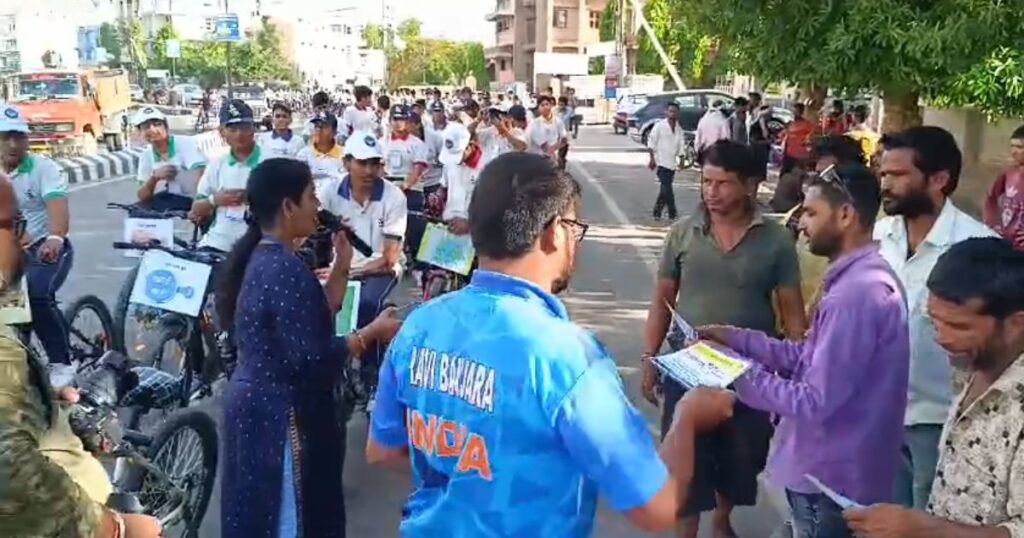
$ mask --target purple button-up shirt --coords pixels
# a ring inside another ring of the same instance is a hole
[[[898,281],[873,244],[844,255],[829,266],[822,284],[823,293],[805,342],[792,342],[773,339],[760,332],[733,328],[728,336],[729,347],[755,361],[750,371],[734,383],[740,399],[750,406],[780,415],[769,465],[773,483],[799,493],[819,493],[804,477],[807,472],[832,488],[863,505],[891,500],[903,436],[903,417],[906,405],[909,362],[909,340],[906,308]]]

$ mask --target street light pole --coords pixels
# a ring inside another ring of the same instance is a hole
[[[225,68],[226,87],[227,93],[227,99],[230,101],[233,97],[231,70],[231,62],[232,42],[228,40],[225,44],[226,49],[225,54],[226,63]],[[225,15],[229,14],[229,0],[224,0]]]

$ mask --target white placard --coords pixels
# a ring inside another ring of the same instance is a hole
[[[27,277],[23,275],[19,283],[8,287],[0,292],[0,324],[7,325],[22,325],[31,323],[32,319],[29,303]]]
[[[169,248],[174,248],[174,222],[168,219],[151,219],[129,218],[124,221],[124,241],[129,243],[144,244],[156,239],[162,245]],[[137,258],[142,256],[143,251],[135,250],[126,250],[123,254],[127,257]]]
[[[193,317],[198,317],[205,296],[212,268],[206,265],[177,258],[168,253],[160,251],[149,251],[143,256],[130,299],[131,303],[144,305]]]

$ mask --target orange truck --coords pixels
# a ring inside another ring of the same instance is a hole
[[[18,73],[8,76],[5,87],[8,101],[16,106],[29,123],[30,150],[57,156],[95,155],[101,142],[111,151],[124,149],[128,131],[127,115],[132,104],[128,76],[122,70],[89,70],[48,69],[38,71]]]

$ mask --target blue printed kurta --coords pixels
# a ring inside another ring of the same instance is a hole
[[[344,340],[334,336],[331,313],[322,286],[299,258],[278,243],[266,238],[255,250],[247,266],[239,298],[234,330],[239,352],[239,365],[227,388],[225,404],[222,503],[222,538],[293,538],[280,535],[290,517],[281,513],[283,492],[285,506],[292,505],[283,476],[292,476],[298,536],[323,538],[344,537],[345,516],[342,487],[344,431],[334,390],[348,356]],[[285,473],[284,464],[294,464],[294,473]],[[286,458],[285,448],[291,448],[290,458]]]

